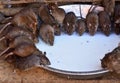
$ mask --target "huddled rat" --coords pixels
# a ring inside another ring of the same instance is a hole
[[[69,35],[72,35],[76,28],[75,25],[76,27],[76,22],[77,18],[74,12],[68,12],[65,16],[64,20],[63,21],[63,28],[62,26],[63,31]]]

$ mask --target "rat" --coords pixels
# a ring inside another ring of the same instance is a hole
[[[111,31],[111,21],[109,16],[107,12],[106,11],[102,11],[100,12],[99,13],[99,25],[102,32],[107,36],[109,36]]]
[[[63,26],[62,27],[63,31],[69,35],[72,35],[76,28],[75,25],[76,27],[76,22],[77,18],[74,12],[68,12],[65,16],[64,20],[63,21]]]
[[[78,19],[76,23],[76,31],[81,37],[86,30],[86,25],[85,20],[82,19]]]
[[[13,17],[11,21],[11,22],[8,23],[4,26],[5,27],[0,30],[0,34],[7,26],[12,25],[26,28],[27,29],[33,33],[33,35],[37,36],[35,35],[37,35],[37,23],[38,25],[37,17],[33,10],[30,8],[25,8],[20,11],[20,12],[13,16]],[[38,42],[38,40],[35,41]],[[38,38],[36,38],[36,39],[37,39]]]
[[[52,46],[53,46],[54,42],[54,30],[52,26],[48,24],[44,24],[44,22],[40,27],[39,34],[42,40],[46,43]]]
[[[41,5],[38,11],[39,12],[39,16],[42,22],[41,25],[43,23],[48,24],[52,26],[55,32],[53,33],[58,36],[59,35],[61,34],[60,25],[50,13],[49,6],[44,4],[42,5]]]
[[[86,27],[85,18],[82,17],[81,6],[82,5],[79,5],[80,13],[80,19],[77,20],[76,25],[76,31],[80,36],[86,31]]]
[[[90,9],[88,10],[88,13],[86,17],[86,24],[87,24],[87,27],[90,35],[93,36],[96,32],[99,24],[99,18],[98,18],[98,14],[97,13],[93,12],[96,7],[96,6],[94,7],[93,10],[92,7],[93,5],[90,7]],[[91,10],[92,9],[92,10]]]
[[[116,5],[115,7],[114,18],[114,31],[118,36],[120,33],[120,5]]]
[[[26,36],[27,37],[34,42],[35,41],[37,40],[35,38],[37,37],[34,37],[34,36],[30,31],[25,28],[16,26],[11,26],[11,25],[5,29],[1,34],[2,35],[4,35],[0,38],[0,42],[2,40],[9,39],[10,42],[12,40],[19,36]]]
[[[106,54],[105,55],[101,61],[101,63],[102,67],[111,71],[112,72],[116,72],[114,73],[120,74],[120,46],[117,47],[110,52]]]
[[[60,8],[59,8],[57,3],[52,3],[48,4],[50,6],[48,6],[50,10],[51,15],[52,15],[59,24],[62,24],[65,17],[65,13],[66,14],[64,9]]]
[[[33,41],[31,41],[28,37],[24,36],[19,36],[17,37],[13,40],[14,41],[9,42],[9,45],[0,55],[1,56],[6,53],[8,54],[5,55],[6,59],[7,57],[13,55],[14,54],[21,57],[25,57],[28,56],[33,53],[36,49],[35,45],[34,45]],[[8,51],[11,49],[11,51],[9,52]],[[8,53],[7,53],[7,52],[8,52]]]
[[[102,0],[102,4],[104,8],[104,9],[108,14],[109,16],[113,16],[114,12],[115,4],[115,0]]]
[[[35,53],[34,51],[32,55],[31,53],[31,55],[26,57],[22,57],[16,56],[15,59],[14,63],[15,67],[21,70],[28,70],[34,67],[39,67],[41,65],[50,65],[51,64],[49,60],[46,56],[46,54],[41,52],[42,51],[36,50]]]
[[[56,22],[54,26],[53,24],[54,32],[55,30],[55,35],[59,36],[61,33],[61,28],[63,23],[64,17],[65,19],[65,14],[66,14],[64,9],[60,8],[59,8],[57,3],[50,3],[49,2],[48,7],[50,11],[50,13],[54,18]]]
[[[43,23],[48,24],[52,25],[51,26],[55,23],[56,23],[54,18],[50,13],[49,9],[48,9],[47,5],[44,5],[44,4],[40,6],[38,10],[39,14],[40,17],[43,22]]]

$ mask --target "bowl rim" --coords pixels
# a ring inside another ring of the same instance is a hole
[[[55,73],[56,75],[64,77],[70,79],[91,79],[103,76],[104,74],[109,73],[109,70],[105,69],[96,70],[92,71],[82,71],[84,72],[78,71],[70,71],[58,69],[51,67],[47,65],[42,65],[38,66],[40,67],[51,72]]]

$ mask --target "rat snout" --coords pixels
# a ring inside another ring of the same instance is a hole
[[[107,36],[111,35],[110,34],[111,26],[109,25],[104,25],[103,30],[104,34]]]
[[[40,56],[41,61],[40,64],[45,65],[50,65],[51,64],[48,58],[44,55],[45,56]]]
[[[101,61],[101,63],[103,68],[106,68],[107,66],[106,62],[107,63],[103,58]]]
[[[68,35],[72,35],[72,33],[73,33],[71,29],[69,27],[68,34]]]
[[[70,26],[68,28],[68,35],[72,35],[75,30],[75,24],[70,24]]]
[[[96,23],[89,23],[88,26],[88,30],[90,35],[92,36],[96,33],[98,26],[98,24]]]
[[[54,43],[53,40],[48,40],[49,43],[52,47]]]
[[[92,37],[94,35],[96,31],[96,27],[92,27],[92,26],[89,28],[89,32]]]
[[[54,30],[54,34],[58,36],[62,34],[61,33],[60,25],[55,25],[53,26]]]
[[[48,40],[48,42],[52,47],[54,43],[54,34],[50,34]]]
[[[109,54],[106,54],[105,57],[104,56],[102,60],[101,58],[101,63],[103,68],[107,68],[108,66],[107,62],[108,64],[110,62],[109,58]]]
[[[55,32],[54,32],[56,36],[57,36],[61,35],[61,31],[59,30],[55,30]]]

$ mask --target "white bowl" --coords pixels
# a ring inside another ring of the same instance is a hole
[[[106,70],[101,67],[101,63],[100,59],[102,59],[105,55],[107,53],[111,51],[116,47],[117,47],[119,42],[120,42],[120,36],[113,33],[111,33],[109,37],[105,36],[103,33],[99,32],[98,32],[93,36],[91,36],[87,33],[85,33],[81,36],[80,36],[76,33],[70,36],[66,34],[62,33],[61,36],[57,36],[55,37],[54,46],[50,46],[46,44],[43,41],[39,40],[41,41],[37,44],[36,45],[41,51],[45,51],[47,54],[46,56],[48,57],[51,63],[51,65],[49,66],[44,66],[42,67],[50,71],[60,74],[64,76],[66,76],[70,78],[76,78],[85,79],[97,77],[101,76],[109,71],[110,70]],[[66,12],[73,11],[74,11],[76,15],[79,15],[79,7],[78,5],[74,5],[70,6],[71,5],[67,6],[60,6],[66,10]],[[85,17],[87,13],[86,13],[88,9],[89,9],[90,5],[88,6],[84,6],[86,5],[82,6],[82,10],[83,10],[87,10],[82,13],[84,17]],[[85,8],[87,9],[84,9]]]

